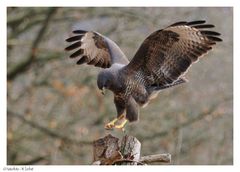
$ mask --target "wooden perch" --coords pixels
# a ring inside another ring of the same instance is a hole
[[[93,146],[93,161],[92,165],[143,165],[155,162],[159,162],[170,163],[171,161],[171,155],[169,154],[162,154],[152,155],[140,157],[141,145],[141,143],[135,137],[126,135],[123,137],[121,141],[117,138],[109,134],[106,137],[98,139],[99,140],[94,141]]]
[[[170,163],[171,161],[171,154],[167,154],[169,153],[165,154],[160,154],[152,155],[144,156],[140,158],[140,162],[144,163],[148,163],[159,162]]]

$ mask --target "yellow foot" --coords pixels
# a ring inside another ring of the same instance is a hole
[[[125,124],[126,124],[127,120],[125,119],[125,115],[123,114],[121,115],[117,118],[116,118],[107,124],[105,125],[105,129],[109,130],[115,128],[125,130],[123,129]],[[120,124],[116,125],[115,125],[119,120],[123,120]]]
[[[115,119],[105,125],[105,129],[109,130],[114,128],[115,124],[118,120],[118,118],[115,118]]]
[[[114,129],[115,128],[120,129],[124,131],[124,127],[127,122],[127,120],[125,118],[119,125],[115,125]]]

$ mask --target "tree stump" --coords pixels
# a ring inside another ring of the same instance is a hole
[[[170,163],[171,159],[171,155],[169,154],[162,154],[152,155],[141,157],[140,156],[141,148],[141,144],[138,140],[138,139],[132,136],[125,135],[121,140],[121,141],[117,138],[109,134],[103,138],[101,138],[93,142],[93,165],[143,165],[148,164],[154,162],[161,162]]]

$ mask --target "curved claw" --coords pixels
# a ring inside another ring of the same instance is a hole
[[[114,128],[118,129],[122,129],[120,130],[124,131],[124,126],[126,125],[127,121],[128,120],[124,119],[123,122],[118,125],[115,125]]]
[[[114,119],[105,125],[105,129],[109,130],[114,128],[115,124],[118,120],[118,118],[116,118]]]
[[[113,119],[113,120],[106,124],[104,128],[108,130],[110,130],[115,128],[118,129],[122,129],[120,130],[124,131],[124,127],[127,122],[126,118],[125,120],[125,115],[123,114],[117,118]],[[116,124],[120,119],[121,121],[122,122],[117,125]]]

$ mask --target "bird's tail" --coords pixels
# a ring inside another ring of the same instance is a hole
[[[173,83],[160,86],[153,86],[153,88],[151,88],[155,91],[158,91],[168,88],[178,85],[184,83],[188,82],[189,81],[185,78],[180,78],[174,82]]]
[[[158,94],[161,90],[169,88],[180,84],[188,82],[188,80],[184,78],[180,78],[174,82],[173,83],[160,86],[156,85],[151,86],[148,90],[148,94],[150,95],[149,98],[151,100],[157,97]]]

